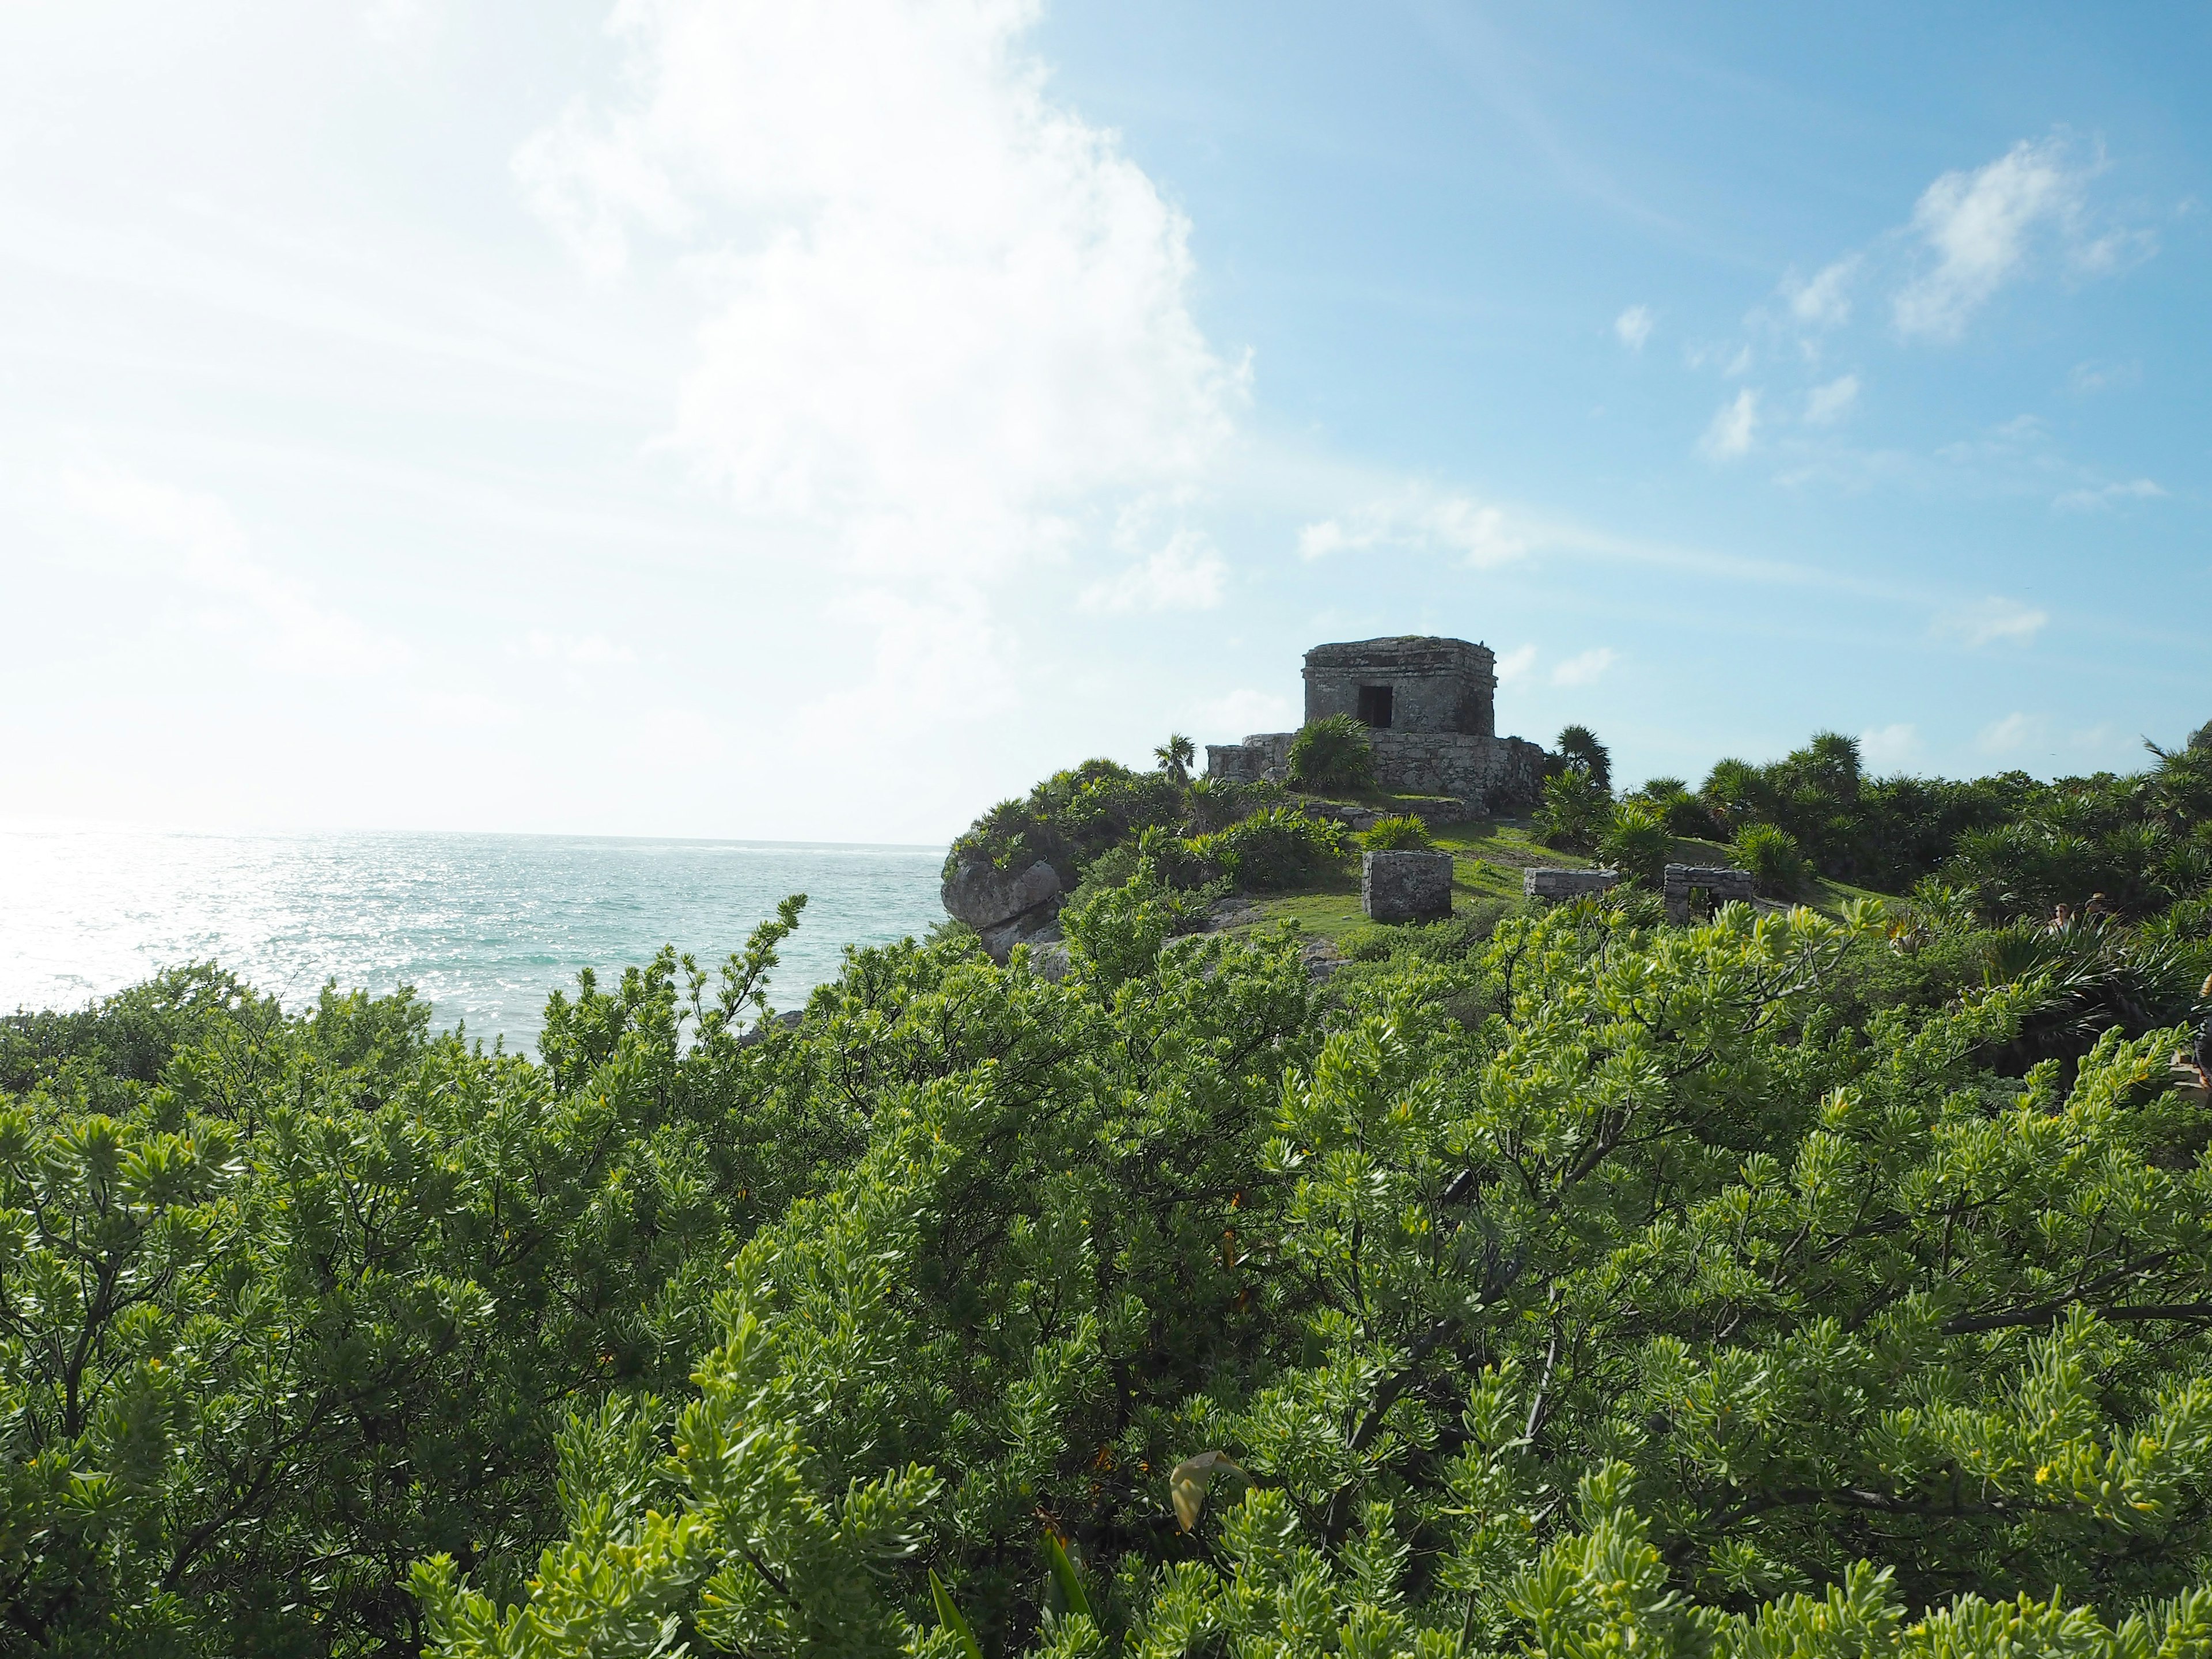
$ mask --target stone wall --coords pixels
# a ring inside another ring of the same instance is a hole
[[[1370,921],[1392,923],[1442,919],[1451,915],[1454,860],[1449,852],[1387,851],[1364,853],[1362,859],[1362,909]]]
[[[1360,696],[1362,688],[1389,687],[1392,702],[1389,731],[1494,737],[1495,658],[1487,647],[1460,640],[1423,636],[1398,636],[1359,641],[1324,644],[1306,653],[1304,661],[1306,723],[1342,714],[1364,720]]]
[[[1668,919],[1677,925],[1686,925],[1690,919],[1691,896],[1693,890],[1704,890],[1714,902],[1753,902],[1755,893],[1754,878],[1750,872],[1731,868],[1668,864],[1663,868],[1662,893]]]
[[[1289,750],[1294,732],[1250,734],[1237,744],[1206,744],[1206,775],[1234,782],[1286,781]]]
[[[1524,896],[1559,902],[1608,890],[1620,880],[1618,872],[1609,870],[1554,868],[1530,868],[1524,871],[1523,884]]]
[[[1470,814],[1509,814],[1528,811],[1540,795],[1545,751],[1537,744],[1518,738],[1502,738],[1448,732],[1413,732],[1392,729],[1370,731],[1377,786],[1385,792],[1451,797],[1466,803]],[[1207,775],[1232,781],[1286,781],[1292,732],[1249,734],[1240,744],[1207,744]]]

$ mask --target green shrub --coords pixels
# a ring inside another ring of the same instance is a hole
[[[1217,873],[1243,890],[1279,889],[1299,885],[1324,872],[1345,854],[1345,834],[1338,824],[1312,817],[1296,806],[1266,809],[1221,830],[1186,841],[1183,847],[1200,872]]]
[[[1001,802],[983,814],[950,848],[943,871],[948,878],[964,865],[983,862],[1001,869],[1019,869],[1040,859],[1054,867],[1066,888],[1073,889],[1092,858],[1150,827],[1178,825],[1184,810],[1184,788],[1164,772],[1138,773],[1109,759],[1097,758],[1054,775],[1034,787],[1024,799]]]
[[[1659,885],[1671,850],[1673,838],[1662,815],[1648,803],[1632,800],[1616,805],[1607,827],[1598,840],[1601,860],[1632,882],[1648,888]]]
[[[1535,819],[1537,832],[1546,845],[1583,852],[1593,850],[1610,823],[1613,806],[1609,795],[1581,770],[1568,770],[1547,780]]]
[[[1716,838],[1718,827],[1707,804],[1691,792],[1680,779],[1660,777],[1648,780],[1630,799],[1645,802],[1662,817],[1670,836],[1688,838]]]
[[[1738,866],[1752,873],[1760,894],[1778,898],[1792,896],[1802,887],[1809,871],[1796,839],[1776,825],[1755,823],[1739,830],[1731,842],[1731,854]]]
[[[1435,842],[1425,820],[1414,813],[1380,817],[1373,825],[1358,836],[1359,846],[1367,851],[1421,850],[1431,848]]]
[[[1365,726],[1350,715],[1338,715],[1307,724],[1296,734],[1290,750],[1289,775],[1293,785],[1319,790],[1357,791],[1372,788],[1375,777],[1371,744]]]

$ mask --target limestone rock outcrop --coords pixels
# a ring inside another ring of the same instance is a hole
[[[1004,963],[1015,945],[1043,933],[1051,924],[1065,898],[1060,877],[1050,864],[1041,860],[1018,872],[984,864],[963,865],[942,884],[941,900],[949,915],[975,929],[993,959]]]

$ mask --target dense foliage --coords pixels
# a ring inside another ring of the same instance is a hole
[[[1361,791],[1373,787],[1375,781],[1373,751],[1366,726],[1350,714],[1338,714],[1307,723],[1294,735],[1288,756],[1289,781],[1298,786],[1323,790]]]
[[[2187,863],[2212,808],[2200,744],[2132,779],[2029,792],[2021,846],[2153,829],[2151,874],[2057,917],[2019,848],[1963,847],[1906,902],[1662,924],[1652,895],[1362,933],[1334,981],[1312,981],[1292,935],[1181,937],[1192,899],[1170,864],[1247,823],[1245,856],[1310,834],[1268,804],[1188,834],[1195,785],[1093,772],[1103,804],[1174,786],[1176,816],[1087,855],[1058,981],[954,939],[857,952],[791,1025],[765,1020],[762,988],[796,901],[715,978],[674,956],[551,1002],[536,1060],[430,1035],[414,1000],[337,993],[292,1014],[210,968],[170,975],[87,1011],[0,1022],[0,1652],[82,1655],[2065,1655],[2212,1659],[2212,1105],[2203,1074],[2212,900]]]

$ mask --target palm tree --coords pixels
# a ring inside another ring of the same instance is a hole
[[[1180,785],[1188,781],[1190,767],[1195,757],[1195,749],[1193,740],[1184,734],[1176,733],[1164,744],[1156,748],[1154,755],[1161,769]]]
[[[1581,772],[1601,791],[1610,791],[1610,768],[1608,750],[1589,727],[1576,723],[1563,728],[1557,739],[1557,753],[1568,769]]]

